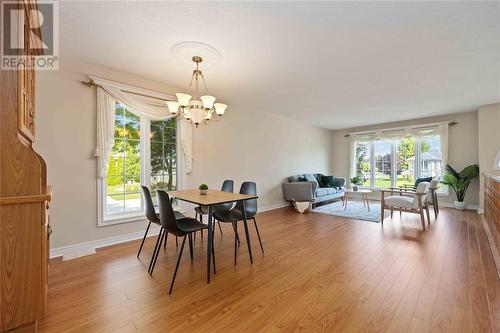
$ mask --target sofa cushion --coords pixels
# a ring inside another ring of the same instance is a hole
[[[323,196],[328,195],[328,189],[326,188],[317,188],[315,194],[316,197],[320,197]]]
[[[328,195],[337,193],[337,189],[335,188],[326,188],[327,192]]]
[[[321,181],[320,183],[321,187],[326,187],[330,188],[337,187],[337,182],[336,184],[335,177],[333,176],[323,176],[321,177]]]
[[[317,182],[316,183],[318,186],[319,184],[314,174],[304,174],[304,177],[306,178],[306,182],[307,181]]]
[[[315,177],[320,187],[323,187],[321,181],[321,177],[325,175],[319,173],[318,174],[314,174]]]

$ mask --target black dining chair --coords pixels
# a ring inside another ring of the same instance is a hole
[[[149,188],[141,185],[141,189],[145,202],[146,213],[146,217],[149,222],[143,238],[138,252],[137,257],[139,257],[152,222],[160,227],[160,232],[158,235],[155,247],[153,253],[154,254],[156,253],[158,248],[162,246],[160,240],[162,232],[162,227],[160,222],[159,215],[155,210]],[[176,219],[181,219],[186,217],[181,213],[175,210],[174,214]],[[154,255],[151,259],[149,267],[147,272],[151,272]],[[165,249],[166,245],[167,237],[165,237],[163,245]],[[176,244],[178,244],[177,236],[176,238]]]
[[[178,237],[183,237],[183,238],[175,269],[168,294],[171,294],[175,280],[179,265],[185,243],[187,236],[189,240],[191,260],[193,259],[192,236],[195,232],[208,228],[208,226],[195,219],[187,217],[182,219],[176,219],[169,196],[164,190],[157,190],[157,195],[159,206],[160,218],[160,222],[164,230],[163,235],[170,233]],[[215,274],[215,256],[212,242],[212,255],[214,270]]]
[[[226,211],[220,211],[213,214],[216,219],[221,222],[232,223],[235,234],[234,255],[234,263],[236,266],[236,255],[238,238],[237,225],[238,222],[244,220],[243,209],[243,203],[239,200],[234,208]],[[255,217],[257,213],[257,199],[252,199],[248,200],[245,200],[245,209],[247,220],[253,219],[259,241],[262,253],[264,253],[263,245],[261,239],[260,234]],[[244,182],[241,186],[239,194],[257,195],[256,184],[255,182]],[[245,228],[247,243],[249,243],[249,237],[247,228]],[[252,263],[252,258],[250,246],[248,246],[249,254]]]
[[[205,206],[201,205],[197,207],[195,207],[195,217],[197,220],[199,215],[200,221],[201,222],[203,223],[203,215],[208,215],[208,210],[209,210],[208,206]],[[232,193],[234,190],[234,181],[232,180],[225,180],[222,185],[221,190],[221,191],[226,192],[228,192]],[[226,211],[231,209],[233,205],[233,203],[223,203],[225,204],[214,205],[212,208],[212,212],[222,211]],[[219,221],[217,221],[219,229],[221,234],[223,234],[223,232]]]

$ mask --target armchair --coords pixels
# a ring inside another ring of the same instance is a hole
[[[415,191],[403,189],[381,189],[381,221],[383,226],[384,216],[384,209],[391,209],[391,217],[394,210],[402,212],[416,213],[420,215],[423,230],[425,230],[425,226],[424,209],[425,209],[429,225],[430,223],[430,218],[427,198],[430,184],[427,182],[420,182]],[[387,197],[385,195],[388,191],[391,195]],[[397,195],[393,194],[397,191]]]

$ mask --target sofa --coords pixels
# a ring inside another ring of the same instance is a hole
[[[321,174],[303,174],[301,175],[296,175],[288,177],[288,181],[282,184],[285,200],[290,202],[297,201],[308,201],[313,203],[313,205],[321,202],[338,199],[344,196],[345,191],[346,179],[341,177],[333,177],[333,183],[325,184],[321,182],[326,178]]]

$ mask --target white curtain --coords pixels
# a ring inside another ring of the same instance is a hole
[[[97,141],[95,155],[98,159],[98,167],[99,177],[105,177],[107,167],[114,142],[115,110],[115,102],[118,101],[126,106],[130,111],[139,116],[148,118],[152,120],[165,120],[171,118],[171,114],[167,112],[165,101],[174,99],[174,97],[169,95],[111,81],[94,77],[90,77],[95,83],[99,85],[97,89]],[[184,170],[185,173],[190,173],[192,168],[192,130],[190,125],[183,119],[181,123],[179,136],[181,144]]]
[[[350,157],[350,176],[356,175],[355,174],[356,143],[369,143],[376,140],[393,141],[398,141],[406,137],[423,138],[439,135],[440,137],[440,148],[443,165],[446,165],[448,160],[448,135],[449,129],[448,124],[440,124],[435,126],[423,127],[405,128],[394,130],[383,131],[383,130],[366,133],[354,133],[349,136],[350,141],[349,145]]]
[[[115,105],[115,99],[108,94],[99,86],[97,89],[97,142],[94,154],[97,158],[98,162],[98,174],[101,178],[105,177],[111,151],[114,144]]]

